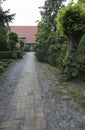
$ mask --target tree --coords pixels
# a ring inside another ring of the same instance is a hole
[[[8,35],[8,42],[11,50],[14,51],[16,47],[17,42],[19,42],[19,39],[17,33],[13,32],[10,32]]]
[[[7,32],[8,32],[6,28],[2,27],[0,27],[0,51],[4,51],[9,50],[9,46],[7,40]]]
[[[57,14],[60,7],[61,5],[62,7],[62,3],[67,0],[46,0],[45,3],[46,4],[42,7],[40,8],[44,10],[42,11],[41,9],[41,13],[45,13],[45,14],[49,19],[49,21],[54,31],[56,31],[56,26],[55,19]]]
[[[36,55],[39,60],[46,62],[48,61],[49,51],[50,44],[51,45],[56,43],[55,37],[56,33],[56,27],[54,19],[55,19],[57,13],[59,8],[61,5],[61,3],[65,0],[46,0],[45,3],[46,4],[42,7],[41,8],[41,15],[42,17],[40,22],[39,20],[38,27],[38,31],[36,37],[37,44],[36,49],[37,47],[36,51]]]
[[[68,56],[71,56],[72,60],[70,60],[74,62],[76,60],[77,56],[77,48],[80,40],[82,36],[85,32],[85,11],[82,5],[81,7],[81,4],[77,4],[71,3],[66,7],[64,7],[60,9],[56,19],[59,32],[62,34],[66,35],[68,38],[68,42],[69,40],[68,45]],[[71,72],[71,66],[67,66],[68,70],[67,68],[68,75],[70,78]]]
[[[36,37],[36,43],[37,41],[36,49],[37,47],[36,51],[36,55],[38,59],[38,60],[46,62],[47,61],[48,53],[48,48],[50,44],[49,43],[48,38],[51,32],[50,23],[47,16],[43,13],[42,15],[42,19],[38,24],[38,31]]]
[[[25,44],[24,42],[25,41],[21,39],[19,40],[20,46],[20,50],[22,50],[23,49]]]
[[[5,0],[0,0],[0,4],[2,4],[3,1],[7,1]]]
[[[85,0],[78,0],[78,3],[85,3]]]
[[[69,40],[68,49],[69,53],[70,53],[76,50],[79,42],[82,36],[85,32],[85,10],[78,4],[71,4],[73,3],[70,4],[66,7],[61,8],[58,14],[57,18],[57,22],[58,28],[60,32],[61,33],[65,34],[65,36],[66,34]],[[72,56],[77,56],[75,55],[74,55]]]
[[[5,11],[4,12],[1,6],[0,9],[0,26],[6,27],[4,26],[9,25],[9,23],[10,21],[11,23],[14,18],[15,14],[10,14],[9,15],[10,11],[9,9]]]

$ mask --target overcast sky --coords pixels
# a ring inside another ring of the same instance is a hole
[[[39,8],[37,7],[42,7],[44,4],[45,0],[5,0],[7,1],[3,2],[2,6],[4,10],[10,9],[10,13],[13,14],[11,13],[16,13],[15,20],[9,25],[37,25],[36,21],[39,20],[40,20],[41,16],[40,15]]]
[[[38,24],[36,22],[36,20],[40,20],[41,16],[40,18],[39,8],[37,7],[40,7],[44,5],[44,1],[46,0],[5,0],[7,1],[3,2],[2,6],[4,10],[10,9],[10,13],[16,13],[15,19],[11,25],[34,25]]]

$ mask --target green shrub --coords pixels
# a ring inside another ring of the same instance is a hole
[[[3,63],[3,67],[6,68],[8,67],[8,64],[7,63]]]
[[[78,48],[78,50],[79,56],[80,54],[84,56],[85,52],[85,35],[84,33],[79,43]],[[85,60],[84,59],[84,61],[85,61]]]
[[[48,63],[50,63],[50,64],[55,66],[56,64],[56,60],[58,53],[58,49],[57,45],[51,45],[49,48],[49,52]]]
[[[15,51],[17,52],[11,51],[4,51],[0,52],[0,59],[17,59],[17,58],[21,59],[23,56],[23,52],[21,51]],[[12,61],[7,61],[10,62]]]
[[[29,45],[25,45],[23,50],[25,51],[23,52],[28,52],[29,50]]]
[[[0,59],[12,59],[12,52],[10,51],[0,51]]]
[[[1,60],[0,62],[0,66],[2,66],[3,62]]]
[[[36,51],[36,43],[33,47],[33,51]]]
[[[4,69],[4,67],[2,66],[0,66],[0,74]]]
[[[5,68],[9,67],[7,66],[13,61],[10,59],[4,59],[0,60],[0,71],[1,73],[4,69]]]
[[[12,57],[13,59],[17,59],[17,52],[12,52]]]
[[[85,75],[85,33],[82,37],[78,46],[78,55],[77,60],[78,64],[80,64],[79,70],[80,74]]]
[[[37,44],[36,47],[36,53],[35,54],[38,60],[43,62],[47,62],[48,60],[48,46],[50,46],[46,43],[41,43],[43,44]]]
[[[18,59],[22,59],[23,57],[23,52],[22,51],[18,51],[17,53],[17,57]]]
[[[12,60],[10,59],[7,59],[5,60],[2,61],[5,62],[8,64],[12,63]]]
[[[65,67],[68,66],[70,67],[71,75],[72,78],[83,77],[85,76],[85,34],[84,34],[81,39],[79,43],[77,51],[78,51],[77,59],[74,60],[76,61],[73,61],[71,56],[70,55],[66,55],[64,60],[63,63],[65,66]]]
[[[12,51],[15,50],[16,50],[16,46],[17,42],[19,42],[18,34],[14,32],[9,32],[8,37],[8,41],[10,48]]]
[[[15,49],[17,51],[21,50],[20,49],[20,47],[16,46]]]
[[[0,51],[8,51],[9,50],[9,46],[7,42],[7,29],[5,27],[1,27],[0,25]],[[0,17],[0,19],[1,19],[1,18]]]
[[[24,40],[20,39],[19,41],[20,45],[20,50],[23,50],[25,44]]]

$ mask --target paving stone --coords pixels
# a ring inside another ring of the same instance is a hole
[[[21,110],[17,110],[15,115],[15,119],[24,119],[25,118],[24,115],[24,111],[26,110],[23,109],[19,109]]]
[[[3,128],[10,128],[11,124],[11,122],[10,121],[7,121],[0,123],[0,129]]]
[[[43,111],[38,111],[40,112],[36,112],[36,117],[44,117],[44,115]]]
[[[36,123],[35,130],[41,130],[41,122],[40,118],[36,118]]]
[[[32,126],[25,126],[23,130],[34,130]]]
[[[18,111],[20,109],[24,109],[25,107],[25,102],[21,103],[23,102],[18,102],[16,107]],[[20,101],[21,101],[21,100],[20,99]]]
[[[28,118],[30,119],[26,119],[24,123],[25,126],[34,126],[36,120],[34,119],[36,118]]]
[[[34,109],[31,109],[30,113],[30,117],[33,118],[35,115]]]
[[[46,117],[42,117],[41,120],[41,126],[42,130],[47,128],[47,126],[45,118]]]
[[[14,121],[11,128],[11,130],[19,130],[19,124],[17,120],[16,124]]]
[[[36,108],[36,112],[43,112],[43,107],[41,106],[37,107]]]
[[[3,128],[1,129],[0,130],[12,130],[9,128],[4,128],[6,129]]]
[[[1,90],[1,86],[3,87],[2,89],[3,91],[0,91],[0,94],[4,96],[3,100],[3,101],[0,100],[0,103],[3,102],[0,105],[0,111],[1,109],[0,116],[0,126],[1,126],[0,130],[28,130],[85,130],[85,111],[79,107],[79,104],[73,100],[70,93],[74,90],[75,86],[74,84],[76,83],[76,88],[78,88],[79,86],[77,82],[71,81],[75,83],[73,84],[70,82],[68,82],[68,87],[66,87],[66,83],[62,85],[62,83],[58,82],[55,73],[51,72],[48,65],[36,61],[34,57],[34,53],[30,53],[28,54],[27,54],[26,58],[21,60],[18,60],[14,68],[13,66],[12,73],[10,69],[10,71],[8,74],[7,78],[4,77],[3,85],[0,84],[0,90]],[[21,124],[19,124],[15,123],[15,127],[11,129],[11,128],[14,123],[14,118],[16,121],[20,121]],[[85,88],[85,83],[82,82],[81,87],[80,85],[81,88]],[[10,119],[13,124],[12,123],[10,128],[10,125]],[[3,106],[4,110],[3,112],[1,107]],[[81,93],[84,94],[84,93],[85,92]],[[6,100],[4,100],[4,99],[8,99]],[[9,106],[9,108],[6,107]],[[64,87],[62,86],[65,85]],[[9,122],[8,124],[6,123]]]

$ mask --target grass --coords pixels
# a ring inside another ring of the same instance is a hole
[[[0,73],[2,73],[3,72],[5,68],[7,68],[12,61],[11,59],[2,59],[4,60],[0,60]]]
[[[84,91],[80,88],[74,88],[71,93],[72,96],[74,100],[75,101],[79,104],[81,108],[85,110],[85,94],[81,92]]]

